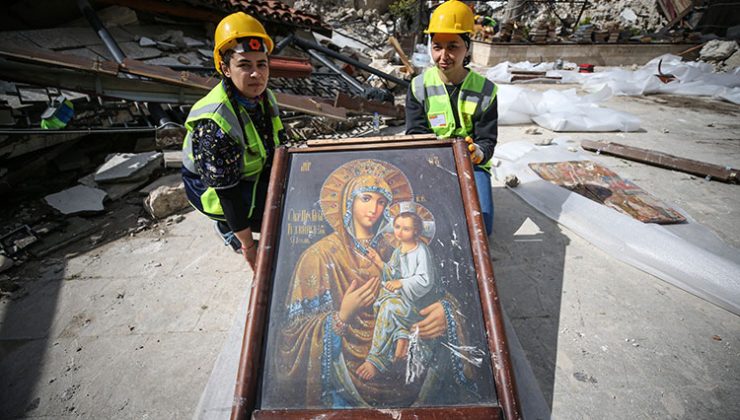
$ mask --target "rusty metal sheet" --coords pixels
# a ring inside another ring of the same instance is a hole
[[[544,179],[562,187],[566,188],[642,222],[647,223],[667,224],[682,223],[686,221],[685,217],[672,208],[630,181],[623,179],[616,173],[605,167],[590,161],[568,161],[562,162],[529,163],[529,167]]]

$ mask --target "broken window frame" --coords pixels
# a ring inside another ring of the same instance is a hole
[[[289,148],[281,147],[276,150],[272,165],[254,277],[251,287],[231,419],[315,418],[322,415],[340,413],[335,409],[306,409],[258,410],[258,390],[262,381],[264,354],[266,340],[273,272],[281,223],[291,155],[297,153],[419,148],[450,147],[454,157],[469,237],[482,314],[498,405],[494,406],[416,407],[391,409],[401,415],[440,418],[451,416],[458,418],[516,419],[522,417],[504,327],[503,313],[497,293],[487,238],[474,179],[473,168],[464,139],[440,140],[431,135],[408,136],[334,140],[316,140],[308,142],[309,148]],[[372,419],[388,417],[387,409],[341,409],[342,418]]]

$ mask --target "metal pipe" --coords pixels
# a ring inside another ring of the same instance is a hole
[[[126,56],[103,24],[99,19],[96,13],[87,0],[77,0],[78,7],[113,56],[117,63],[122,64]],[[156,115],[158,125],[172,122],[161,107],[160,103],[151,103],[146,105],[152,115]],[[124,75],[129,78],[136,78],[129,74]]]
[[[305,50],[306,49],[316,50],[331,57],[359,68],[400,85],[406,88],[409,86],[409,82],[390,75],[351,58],[347,57],[321,45],[317,44],[317,43],[305,40],[299,37],[294,37],[294,43]]]
[[[295,35],[292,31],[288,36],[279,41],[275,46],[271,54],[276,55],[280,53],[285,47],[292,43],[295,36]]]
[[[126,57],[125,55],[106,28],[99,19],[94,10],[87,0],[78,0],[77,3],[80,10],[106,46],[113,56],[116,61],[121,65]]]
[[[304,49],[310,56],[319,61],[326,66],[331,70],[339,75],[353,87],[361,93],[365,93],[365,89],[362,84],[342,70],[334,63],[329,59],[325,57],[318,52],[310,49]]]

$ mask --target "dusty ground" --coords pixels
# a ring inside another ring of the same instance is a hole
[[[0,417],[185,418],[192,416],[252,276],[239,257],[219,243],[207,220],[196,213],[187,213],[180,223],[156,226],[130,237],[125,227],[138,217],[135,209],[124,206],[101,243],[84,240],[50,254],[41,261],[30,261],[10,273],[22,287],[0,301]],[[556,419],[613,418],[740,418],[740,318],[621,262],[540,214],[509,190],[495,186],[496,219],[492,242],[495,274],[504,307],[515,328],[539,386]],[[740,166],[740,107],[707,99],[658,96],[645,98],[612,98],[607,106],[640,115],[645,132],[633,133],[568,134],[573,138],[616,141],[719,164]],[[740,248],[740,187],[614,158],[605,158],[612,169],[664,200],[675,203],[730,244]],[[501,127],[501,141],[534,140],[556,135],[543,129],[543,135],[523,134],[529,126]],[[525,237],[513,235],[528,217],[543,232]]]

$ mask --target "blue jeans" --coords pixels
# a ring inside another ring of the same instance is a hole
[[[476,188],[487,235],[492,234],[494,210],[492,196],[492,191],[490,178],[490,174],[476,166],[474,169],[474,173],[476,184]]]

